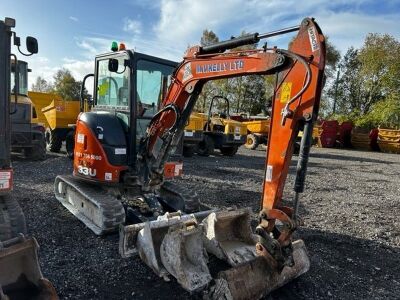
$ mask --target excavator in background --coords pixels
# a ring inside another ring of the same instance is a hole
[[[120,252],[123,257],[139,254],[142,260],[158,275],[165,278],[171,275],[189,292],[203,291],[212,299],[258,299],[309,270],[310,263],[303,240],[293,240],[293,234],[301,223],[299,215],[300,192],[303,193],[314,122],[317,118],[324,74],[326,50],[324,36],[314,19],[306,18],[297,26],[262,34],[255,33],[206,46],[195,46],[188,49],[181,63],[176,67],[165,61],[131,51],[123,50],[96,58],[94,101],[97,110],[79,114],[76,127],[74,170],[72,176],[58,176],[55,181],[55,195],[58,200],[96,233],[101,234],[120,225]],[[251,212],[246,208],[222,210],[204,208],[197,202],[187,198],[192,193],[180,192],[180,186],[165,187],[164,168],[172,149],[177,145],[204,84],[209,80],[249,75],[251,74],[267,75],[276,74],[277,79],[274,93],[262,196],[255,233],[250,226]],[[292,41],[288,50],[264,47],[260,49],[233,51],[236,47],[257,43],[262,39],[297,31],[297,35]],[[297,165],[293,199],[282,200],[284,187],[293,153],[295,141],[299,131],[303,132]],[[225,267],[216,272],[209,270],[208,255],[225,262]],[[163,98],[160,110],[153,112],[157,96]],[[154,87],[147,93],[147,87]]]
[[[58,299],[55,289],[49,281],[42,276],[37,256],[38,245],[35,239],[26,237],[26,227],[24,215],[17,201],[12,197],[13,181],[13,171],[11,163],[11,155],[12,127],[11,115],[24,106],[18,106],[18,93],[14,94],[13,106],[10,101],[11,81],[11,57],[13,57],[14,69],[13,84],[18,90],[20,74],[18,73],[19,65],[16,55],[11,54],[11,37],[22,55],[31,55],[38,52],[37,40],[32,37],[27,37],[26,44],[29,54],[24,54],[20,49],[20,39],[12,30],[15,26],[15,19],[7,18],[0,20],[0,271],[0,300],[27,299]]]

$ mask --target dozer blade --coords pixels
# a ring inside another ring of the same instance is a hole
[[[210,290],[206,298],[211,299],[243,300],[248,299],[259,299],[270,293],[274,290],[288,283],[308,271],[310,267],[310,262],[304,242],[300,239],[292,243],[293,251],[294,266],[290,267],[286,266],[280,271],[277,267],[271,256],[270,260],[260,256],[250,261],[219,273],[214,285]]]
[[[97,235],[100,235],[118,230],[119,225],[125,221],[125,212],[122,203],[115,197],[108,194],[98,186],[94,186],[86,183],[67,175],[68,176],[57,176],[55,180],[54,189],[56,199],[73,214]]]
[[[37,299],[54,300],[59,299],[53,286],[47,279],[43,278],[40,268],[37,255],[38,245],[34,238],[26,239],[22,236],[5,241],[0,242],[0,300],[17,299]]]

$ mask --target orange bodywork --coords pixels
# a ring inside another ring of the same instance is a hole
[[[206,81],[254,74],[264,75],[277,74],[277,83],[274,96],[266,162],[266,169],[260,215],[264,221],[259,225],[267,232],[273,232],[275,220],[279,220],[288,225],[290,230],[282,232],[277,239],[280,244],[284,246],[290,244],[290,237],[297,225],[293,217],[293,208],[281,206],[282,195],[294,147],[294,143],[299,131],[299,126],[305,122],[309,123],[316,120],[318,112],[325,64],[325,42],[324,37],[320,29],[313,19],[308,18],[303,20],[297,36],[292,42],[288,51],[277,49],[264,49],[233,51],[201,55],[201,47],[197,46],[188,49],[183,61],[175,72],[167,94],[162,104],[162,110],[152,122],[148,132],[148,139],[147,156],[151,156],[152,150],[160,138],[164,136],[174,125],[177,118],[176,110],[184,112],[187,107],[193,107],[192,103],[200,92],[202,86]]]
[[[127,170],[127,166],[115,166],[110,164],[101,144],[93,131],[87,127],[85,123],[79,120],[78,117],[75,137],[74,160],[74,165],[73,175],[88,180],[112,183],[119,183],[121,172]]]

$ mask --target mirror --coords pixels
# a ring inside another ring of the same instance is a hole
[[[36,38],[29,36],[26,39],[26,46],[29,53],[34,54],[38,53],[38,43]]]
[[[117,72],[118,70],[118,60],[116,59],[110,58],[108,62],[108,70],[111,72]]]

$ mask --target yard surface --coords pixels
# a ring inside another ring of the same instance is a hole
[[[400,299],[400,155],[349,150],[312,148],[305,191],[301,196],[300,212],[305,224],[296,234],[305,241],[311,260],[311,268],[308,273],[269,295],[267,299]],[[175,281],[166,282],[159,278],[137,258],[123,259],[118,255],[118,235],[96,236],[54,199],[53,184],[55,175],[72,173],[71,161],[61,154],[49,154],[47,160],[40,162],[26,161],[14,156],[15,178],[15,188],[14,195],[20,203],[26,215],[29,233],[37,239],[40,245],[40,262],[43,274],[52,281],[61,299],[190,299],[190,295],[182,290]],[[260,200],[264,170],[265,153],[261,150],[252,151],[242,148],[235,157],[223,157],[218,154],[208,157],[195,156],[184,160],[184,175],[180,182],[187,187],[196,191],[203,202],[214,207],[251,207],[256,214]],[[295,166],[293,161],[286,187],[285,199],[291,200]]]

